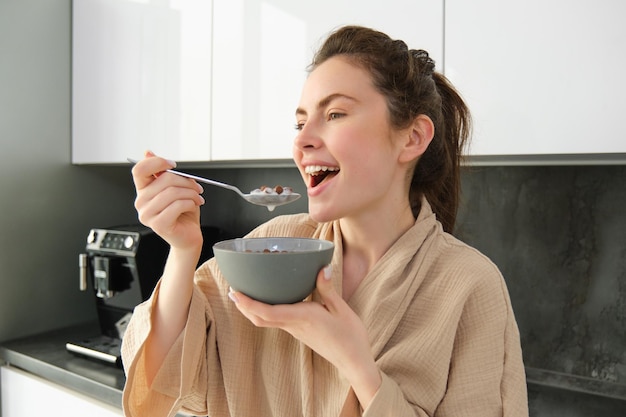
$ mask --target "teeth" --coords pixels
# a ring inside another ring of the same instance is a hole
[[[339,171],[338,167],[323,166],[317,165],[311,165],[313,166],[309,166],[305,167],[305,173],[312,175],[319,175],[323,172],[329,171],[333,172],[334,171]]]

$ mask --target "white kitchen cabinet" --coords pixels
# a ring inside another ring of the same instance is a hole
[[[623,126],[624,100],[626,93],[626,25],[622,22],[626,16],[626,2],[618,0],[579,0],[574,2],[563,0],[520,0],[512,1],[490,0],[445,0],[445,73],[466,98],[475,118],[474,138],[471,153],[477,155],[609,154],[626,152],[626,137]]]
[[[443,58],[443,0],[334,1],[296,2],[289,0],[233,0],[225,1],[187,0],[154,2],[115,0],[73,0],[73,163],[106,163],[125,162],[127,157],[140,158],[145,148],[178,161],[290,160],[294,135],[295,111],[306,74],[305,70],[320,40],[333,29],[344,24],[359,24],[373,27],[406,41],[411,48],[427,49],[440,66]]]
[[[7,417],[25,417],[55,415],[63,415],[69,417],[118,417],[123,415],[122,410],[54,384],[18,369],[6,366],[0,367],[1,411],[0,415]]]
[[[104,0],[73,0],[72,121],[72,163],[98,163],[125,162],[127,157],[140,158],[146,148],[176,160],[206,160],[210,158],[211,84],[211,48],[212,0],[148,1]]]
[[[324,0],[305,2],[286,0],[232,0],[214,2],[213,47],[213,75],[212,160],[291,158],[296,109],[306,74],[305,70],[320,42],[330,31],[343,24],[358,24],[373,27],[394,37],[405,40],[411,48],[428,50],[437,63],[441,65],[443,53],[443,0],[398,0],[376,1],[346,0],[342,1]]]

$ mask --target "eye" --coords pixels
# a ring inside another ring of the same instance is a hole
[[[299,122],[294,125],[295,130],[300,131],[302,130],[304,126],[304,122]]]
[[[328,114],[328,120],[334,120],[339,119],[345,116],[345,114],[344,113],[332,112]]]

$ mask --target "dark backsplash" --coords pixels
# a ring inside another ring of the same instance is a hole
[[[507,282],[520,329],[526,366],[588,377],[614,383],[626,384],[626,209],[626,166],[571,167],[504,167],[472,168],[464,177],[464,199],[457,228],[457,235],[490,257],[501,269]]]

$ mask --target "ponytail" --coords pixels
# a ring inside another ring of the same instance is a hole
[[[414,211],[419,210],[421,195],[425,196],[445,231],[453,233],[460,199],[461,181],[460,175],[463,152],[471,132],[471,118],[469,110],[461,97],[444,75],[434,72],[433,77],[437,91],[441,99],[440,114],[435,122],[435,135],[429,146],[416,165],[411,184],[410,200]]]

